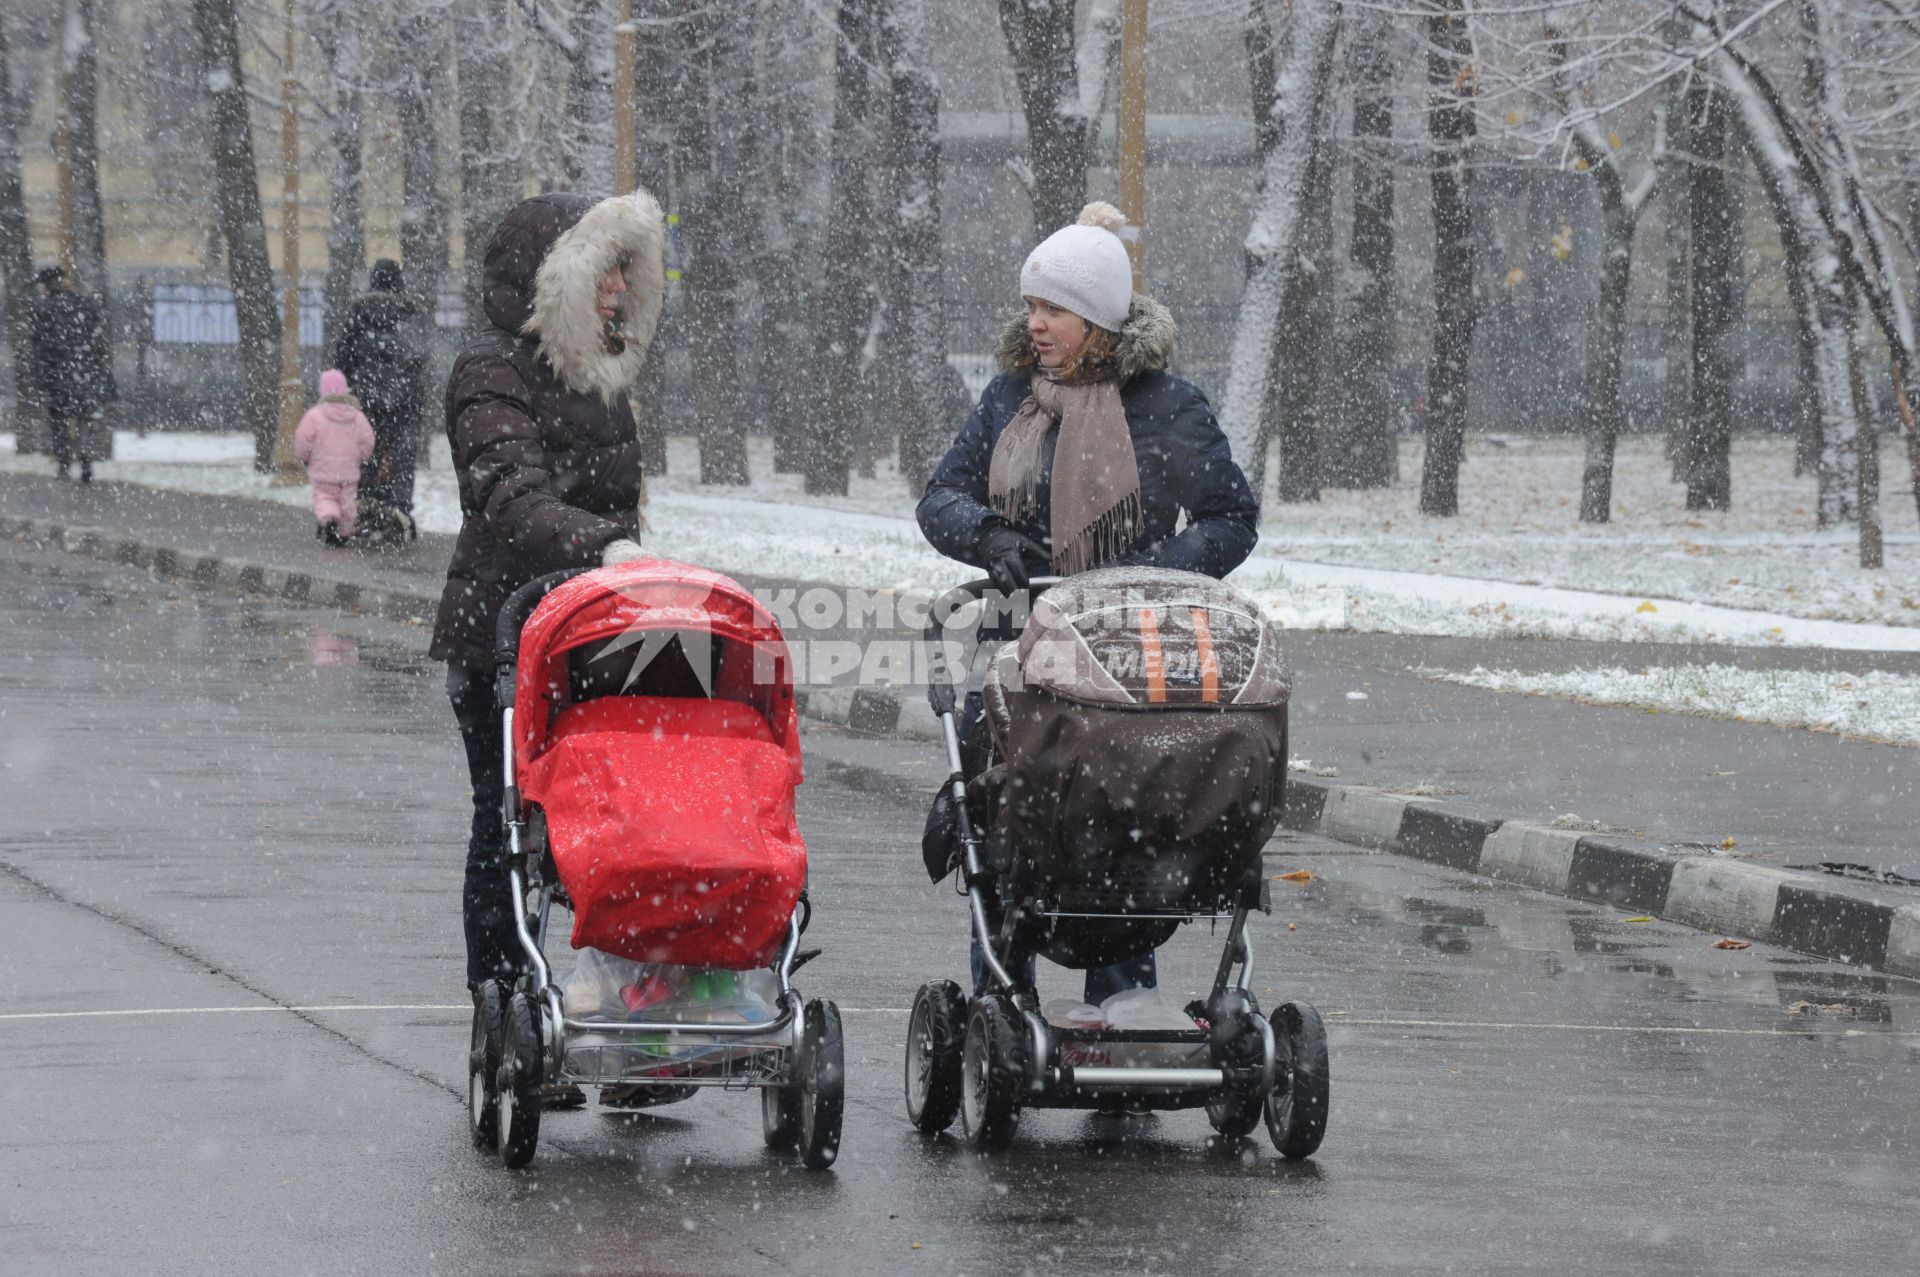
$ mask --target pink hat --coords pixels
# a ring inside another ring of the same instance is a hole
[[[347,394],[349,390],[348,382],[344,373],[336,369],[327,369],[320,374],[319,389],[322,396],[334,396]]]

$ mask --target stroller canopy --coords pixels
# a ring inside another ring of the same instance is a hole
[[[777,622],[747,589],[717,572],[668,560],[643,560],[591,572],[559,585],[542,601],[522,631],[515,696],[515,767],[522,771],[551,744],[554,719],[567,706],[602,693],[693,695],[750,706],[764,720],[772,740],[790,757],[793,784],[803,779],[790,656]]]
[[[1003,680],[1016,672],[1026,683],[1080,704],[1121,707],[1182,706],[1252,707],[1285,704],[1290,690],[1290,675],[1283,656],[1279,633],[1253,599],[1224,583],[1202,575],[1165,569],[1114,567],[1082,573],[1048,590],[1034,602],[1030,618],[1011,654],[1004,651],[996,671]]]

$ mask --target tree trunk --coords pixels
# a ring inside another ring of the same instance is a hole
[[[112,325],[107,275],[104,221],[99,181],[97,117],[98,77],[95,0],[69,0],[63,52],[71,59],[65,78],[66,109],[70,131],[75,282],[79,291],[100,299],[103,314]]]
[[[805,487],[810,494],[846,494],[852,443],[862,415],[859,388],[859,357],[874,302],[865,280],[872,218],[869,200],[870,100],[867,53],[871,43],[869,19],[870,0],[843,0],[839,8],[835,54],[836,98],[831,150],[830,210],[818,362],[823,371],[822,398],[809,423],[809,455],[806,460]]]
[[[1469,151],[1475,132],[1473,105],[1475,71],[1463,0],[1444,0],[1443,7],[1428,22],[1429,131],[1433,146],[1432,197],[1435,244],[1432,274],[1435,308],[1434,333],[1428,379],[1429,411],[1420,503],[1422,514],[1451,517],[1458,513],[1458,474],[1463,452],[1470,358],[1478,305],[1474,288],[1475,252]]]
[[[515,200],[518,175],[499,134],[495,117],[507,71],[498,33],[505,28],[506,4],[501,0],[457,9],[455,53],[460,95],[459,129],[464,297],[468,331],[480,331],[487,326],[482,303],[485,250],[493,232]]]
[[[1878,441],[1872,398],[1864,373],[1871,322],[1852,287],[1848,288],[1854,319],[1850,333],[1849,384],[1855,417],[1857,465],[1857,505],[1859,524],[1859,565],[1866,570],[1884,568],[1884,545],[1879,510],[1880,481]]]
[[[1635,222],[1616,191],[1603,196],[1605,243],[1595,314],[1594,346],[1590,377],[1590,421],[1584,459],[1580,519],[1589,523],[1609,523],[1617,441],[1626,421],[1622,384],[1623,349]]]
[[[1691,258],[1692,393],[1683,458],[1688,510],[1725,510],[1731,507],[1730,442],[1734,366],[1733,327],[1739,282],[1735,275],[1735,239],[1741,230],[1734,222],[1727,167],[1731,158],[1726,144],[1730,121],[1730,106],[1725,94],[1704,85],[1689,98],[1691,148],[1696,161],[1689,170],[1689,203]]]
[[[1389,487],[1398,477],[1396,416],[1393,279],[1394,263],[1394,171],[1388,159],[1393,135],[1393,61],[1385,22],[1370,20],[1352,50],[1353,206],[1348,252],[1348,285],[1341,300],[1347,312],[1341,319],[1341,340],[1336,344],[1340,421],[1327,458],[1327,480],[1330,486],[1361,489]]]
[[[324,24],[320,37],[335,95],[332,129],[333,165],[329,189],[328,265],[324,283],[323,338],[325,349],[331,352],[355,295],[360,271],[365,259],[365,218],[363,202],[363,161],[360,38],[358,28],[351,22]]]
[[[0,11],[0,279],[5,286],[7,337],[12,358],[15,405],[13,416],[16,452],[27,453],[44,450],[44,411],[30,349],[30,301],[35,294],[30,230],[24,201],[21,168],[20,128],[26,117],[26,100],[15,96],[10,77],[10,50],[5,13]]]
[[[1282,318],[1292,307],[1301,282],[1302,248],[1310,219],[1310,175],[1328,101],[1341,11],[1338,0],[1298,0],[1285,52],[1276,69],[1270,118],[1273,122],[1272,149],[1262,165],[1253,219],[1244,244],[1247,276],[1236,318],[1220,424],[1257,500],[1264,489],[1269,401],[1277,386]]]
[[[1685,448],[1691,393],[1691,300],[1688,292],[1690,252],[1689,236],[1691,182],[1683,171],[1670,181],[1666,211],[1665,310],[1662,325],[1662,348],[1665,356],[1662,401],[1665,430],[1665,454],[1672,482],[1685,482]],[[1672,104],[1669,113],[1669,144],[1679,156],[1690,156],[1691,134],[1688,124],[1690,113],[1683,100]],[[1691,163],[1688,159],[1669,163]]]
[[[891,152],[896,169],[895,242],[904,273],[902,334],[906,346],[896,364],[905,370],[901,386],[904,410],[899,442],[900,467],[911,494],[919,494],[940,458],[955,425],[947,419],[948,406],[940,194],[941,157],[938,133],[938,91],[931,67],[924,0],[895,0],[881,10],[880,51],[891,78]]]
[[[204,80],[209,89],[215,207],[226,248],[231,287],[234,293],[240,352],[246,376],[245,419],[255,443],[254,468],[263,473],[269,471],[278,420],[281,324],[263,221],[240,50],[234,0],[193,0],[193,23],[199,39]]]
[[[702,483],[734,485],[748,483],[747,428],[739,327],[738,231],[744,219],[740,146],[716,145],[716,140],[736,138],[743,122],[735,105],[751,99],[741,94],[746,37],[739,25],[715,11],[687,20],[697,89],[687,114],[685,203],[682,226],[688,330]]]
[[[448,204],[441,181],[439,140],[435,124],[437,109],[447,101],[444,60],[445,30],[431,15],[422,15],[407,22],[405,42],[411,53],[409,69],[395,100],[400,129],[402,169],[402,211],[399,240],[406,286],[426,316],[429,336],[437,331],[435,320],[441,277],[447,261],[449,218]]]
[[[1272,416],[1262,432],[1279,444],[1278,499],[1286,503],[1317,502],[1320,498],[1323,462],[1319,393],[1325,335],[1331,318],[1330,271],[1334,169],[1332,144],[1323,127],[1332,104],[1321,116],[1322,132],[1316,139],[1308,171],[1306,205],[1302,224],[1302,271],[1279,322],[1276,385],[1269,402]]]
[[[1076,220],[1085,201],[1088,158],[1086,143],[1088,122],[1079,112],[1078,68],[1075,53],[1074,0],[998,0],[999,19],[1012,64],[1027,129],[1036,237],[1043,237]]]

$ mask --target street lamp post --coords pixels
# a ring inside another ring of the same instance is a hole
[[[304,470],[293,453],[293,438],[303,410],[303,382],[300,364],[300,194],[297,88],[294,63],[295,47],[294,0],[285,0],[282,95],[282,157],[283,201],[281,217],[283,282],[282,345],[282,375],[279,400],[279,421],[272,461],[273,485],[290,486],[304,481]]]
[[[1123,0],[1121,35],[1121,84],[1118,125],[1119,192],[1121,209],[1131,224],[1132,236],[1126,240],[1132,264],[1134,289],[1140,292],[1144,279],[1144,238],[1146,167],[1147,0]]]
[[[616,195],[625,195],[637,189],[637,131],[635,89],[637,31],[631,19],[631,0],[621,0],[621,22],[614,28],[614,182]]]

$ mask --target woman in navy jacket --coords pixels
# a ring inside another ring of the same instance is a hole
[[[1166,371],[1177,328],[1165,306],[1131,291],[1131,264],[1118,233],[1126,219],[1110,205],[1097,202],[1033,251],[1020,272],[1024,309],[1003,328],[996,353],[1002,371],[990,382],[931,478],[917,509],[918,523],[932,545],[946,555],[986,570],[999,590],[1011,593],[1041,574],[1070,575],[1096,567],[1135,564],[1224,576],[1248,557],[1257,539],[1258,505],[1201,390]],[[1096,1004],[1120,989],[1155,983],[1152,953],[1087,973],[1086,1000]],[[964,730],[968,735],[980,717],[978,694],[968,696]]]

